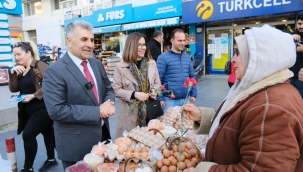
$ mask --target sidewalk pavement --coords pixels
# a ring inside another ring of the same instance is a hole
[[[225,97],[229,89],[227,82],[227,76],[215,75],[209,75],[203,77],[197,84],[198,95],[196,101],[196,106],[201,106],[213,108],[217,108]],[[15,137],[16,154],[18,171],[22,169],[24,161],[24,151],[23,144],[22,135],[17,135],[15,126],[13,129],[8,130],[0,131],[0,153],[3,159],[7,159],[6,155],[6,151],[5,138],[10,137]],[[35,172],[37,172],[47,158],[46,156],[46,152],[42,135],[40,134],[37,138],[38,145],[38,149],[36,157],[34,164],[34,168]],[[115,131],[117,120],[117,115],[114,116],[109,119],[110,125],[110,129],[111,135],[114,140],[115,136]],[[62,172],[63,168],[60,160],[57,161],[59,165],[48,171],[50,172]],[[116,99],[116,114],[120,113],[119,112],[120,101]],[[1,95],[4,95],[3,90],[8,90],[7,86],[0,86]],[[5,95],[10,95],[10,93],[5,93]],[[0,102],[3,101],[3,96],[2,97]],[[1,104],[0,107],[1,110]],[[56,156],[57,159],[57,153]]]

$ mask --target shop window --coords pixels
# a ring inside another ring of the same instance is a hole
[[[29,3],[24,3],[25,16],[28,16],[40,14],[42,13],[42,7],[41,0],[34,0],[36,1],[27,2]]]
[[[94,52],[97,58],[106,57],[104,54],[111,52],[112,53],[120,53],[120,37],[125,35],[127,33],[123,32],[114,32],[110,33],[96,34],[94,36],[95,42],[94,40],[94,45],[95,47]]]
[[[27,31],[29,40],[35,42],[33,43],[37,44],[37,39],[36,30],[30,30],[32,31]]]
[[[54,2],[55,10],[67,8],[70,8],[77,5],[77,0],[55,0]]]
[[[226,62],[231,59],[231,54],[232,54],[231,50],[232,44],[232,33],[231,29],[220,29],[216,30],[207,30],[206,41],[207,42],[206,49],[207,56],[206,61],[206,67],[207,73],[223,73],[225,65]],[[242,30],[237,31],[239,32],[234,32],[234,34],[242,34]]]

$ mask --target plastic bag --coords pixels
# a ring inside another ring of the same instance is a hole
[[[126,131],[123,132],[123,137],[117,138],[114,143],[119,146],[124,147],[125,151],[128,147],[130,147],[132,142],[131,141],[128,137],[127,138],[128,132]]]
[[[209,138],[208,139],[208,135],[199,135],[193,132],[195,131],[192,130],[188,130],[188,131],[185,135],[185,137],[189,138],[200,150],[201,151],[204,153],[205,153],[205,149]]]
[[[66,172],[91,172],[92,170],[92,168],[88,165],[82,161],[80,161],[75,164],[71,166],[66,168],[65,171]]]
[[[115,162],[116,163],[102,163],[98,164],[97,169],[98,172],[117,172],[117,171],[119,168],[119,163]]]
[[[105,145],[105,143],[106,141],[102,142],[100,142],[96,145],[93,146],[91,151],[92,155],[101,157],[102,156],[103,156],[106,151],[108,147],[108,146]]]

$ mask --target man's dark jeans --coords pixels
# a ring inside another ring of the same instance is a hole
[[[293,86],[296,87],[300,94],[303,100],[303,82],[299,80],[297,79],[299,78],[291,78],[290,81]]]

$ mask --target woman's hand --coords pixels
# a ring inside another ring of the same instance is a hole
[[[149,97],[149,95],[143,92],[135,92],[134,96],[135,96],[136,99],[143,102],[147,100]]]
[[[36,97],[32,94],[29,94],[25,96],[23,101],[21,102],[26,103],[27,103],[31,101],[31,100],[35,98]]]
[[[184,116],[187,120],[188,119],[199,122],[201,121],[201,117],[202,115],[200,109],[193,104],[186,104],[182,107],[184,110]]]
[[[15,71],[17,74],[18,75],[24,72],[25,71],[26,71],[25,67],[21,65],[17,65],[19,66],[14,66],[16,67],[12,68],[11,73],[13,74]]]
[[[150,90],[152,91],[149,95],[149,97],[156,100],[157,96],[156,92],[155,94],[155,89]]]

